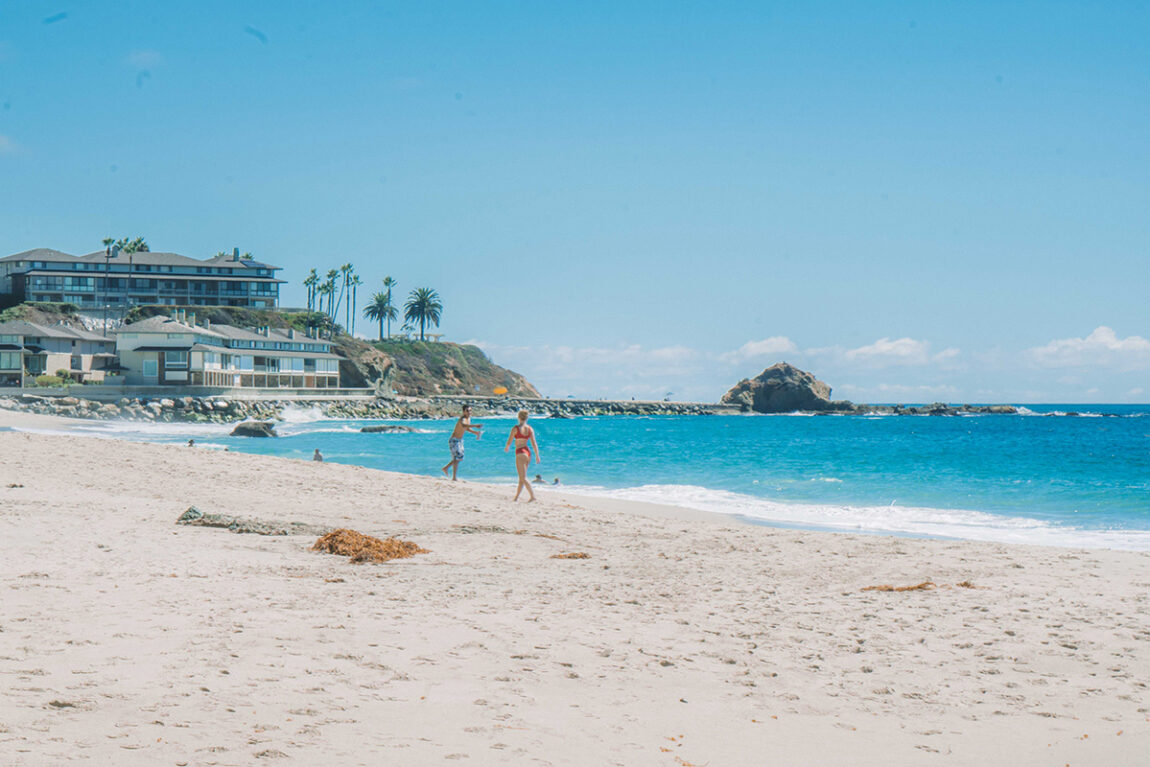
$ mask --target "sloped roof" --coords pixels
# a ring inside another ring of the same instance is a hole
[[[41,261],[103,263],[114,264],[125,264],[167,266],[231,268],[235,269],[252,270],[259,268],[277,270],[283,268],[254,260],[234,260],[232,255],[216,256],[206,259],[198,259],[170,252],[141,251],[130,254],[119,251],[111,258],[106,251],[98,251],[78,256],[47,248],[38,248],[0,258],[0,261]]]
[[[11,255],[0,259],[0,261],[45,260],[60,260],[75,259],[75,256],[56,250],[44,248],[38,248]]]
[[[232,256],[216,256],[206,259],[198,259],[170,252],[139,251],[131,254],[120,251],[112,258],[104,251],[97,251],[78,257],[79,261],[88,262],[116,264],[155,265],[201,267],[226,267],[244,269],[254,269],[258,268],[275,269],[282,268],[251,260],[233,260]]]
[[[203,327],[193,326],[179,322],[167,316],[157,315],[119,328],[114,332],[119,333],[129,332],[134,333],[148,332],[163,333],[195,333],[220,338],[224,337],[214,330]]]
[[[97,340],[111,342],[111,339],[91,333],[85,330],[80,330],[63,325],[46,326],[22,320],[15,320],[7,322],[0,323],[0,334],[7,335],[17,335],[43,337],[91,340]]]

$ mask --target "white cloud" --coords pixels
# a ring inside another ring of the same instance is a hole
[[[1138,396],[1144,394],[1144,389],[1141,387],[1134,387],[1128,391],[1128,396]]]
[[[14,153],[17,148],[16,142],[10,138],[0,133],[0,154],[5,154]]]
[[[763,357],[775,357],[785,354],[795,354],[799,351],[797,345],[785,336],[775,336],[757,341],[750,341],[733,351],[722,354],[719,359],[724,362],[733,363]]]
[[[158,66],[164,62],[163,56],[158,51],[152,50],[137,50],[130,53],[126,59],[126,63],[135,68],[140,69],[150,69]]]
[[[1045,345],[1027,350],[1026,355],[1034,363],[1043,367],[1065,367],[1096,366],[1113,367],[1129,369],[1150,366],[1150,340],[1139,336],[1118,337],[1114,330],[1105,326],[1100,326],[1084,338],[1070,338],[1054,340]]]
[[[847,361],[881,365],[922,365],[929,361],[930,344],[924,341],[920,341],[906,337],[895,340],[884,337],[869,345],[846,351],[842,356]]]
[[[954,348],[948,348],[932,356],[932,361],[939,364],[946,365],[956,362],[961,353],[960,349]]]
[[[581,396],[619,396],[662,399],[670,391],[676,392],[676,399],[695,394],[688,381],[706,372],[706,356],[697,350],[679,345],[649,349],[637,344],[606,347],[542,346],[538,347],[506,346],[478,340],[465,342],[479,347],[498,364],[522,373],[543,392],[555,396],[562,396],[569,393]]]
[[[928,399],[951,398],[957,394],[957,389],[950,385],[908,385],[880,383],[872,386],[862,386],[851,384],[845,384],[839,387],[840,392],[853,398],[858,397],[865,397],[882,399],[900,398],[906,401],[924,402]]]

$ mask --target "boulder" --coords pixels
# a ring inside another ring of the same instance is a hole
[[[742,405],[746,409],[764,413],[780,413],[800,411],[825,412],[854,412],[854,405],[847,401],[830,401],[831,389],[827,384],[816,379],[812,374],[783,362],[769,367],[753,379],[745,379],[729,390],[721,399],[722,404]]]
[[[400,425],[375,425],[371,426],[366,426],[359,429],[363,433],[410,433],[414,431],[411,427]]]
[[[236,424],[230,436],[257,437],[276,437],[279,435],[275,431],[274,426],[271,422],[255,421],[247,421]]]

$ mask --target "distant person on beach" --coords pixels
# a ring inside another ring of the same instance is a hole
[[[459,463],[464,459],[464,447],[463,438],[467,432],[474,433],[477,439],[481,438],[482,424],[471,424],[471,409],[470,405],[463,405],[461,416],[458,418],[449,441],[449,447],[451,459],[441,470],[446,478],[450,467],[452,481],[456,480]]]
[[[543,482],[543,479],[540,474],[536,474],[534,477],[533,481],[536,482]]]
[[[193,447],[195,446],[194,439],[189,439],[187,445],[189,447]]]
[[[324,460],[323,456],[318,448],[315,448],[312,460],[315,462],[323,462]]]
[[[553,485],[557,485],[556,486],[560,484],[560,479],[557,477],[555,477],[554,480]]]
[[[525,486],[530,496],[529,503],[536,500],[530,483],[527,478],[527,470],[534,450],[536,464],[540,464],[540,453],[536,440],[533,428],[527,425],[528,415],[527,410],[519,410],[518,415],[518,423],[512,428],[505,446],[505,452],[509,451],[513,441],[515,445],[516,466],[519,481],[513,501],[517,501]]]

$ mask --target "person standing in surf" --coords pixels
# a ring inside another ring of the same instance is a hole
[[[463,439],[466,433],[470,432],[476,435],[477,439],[481,437],[482,424],[471,424],[471,409],[469,405],[463,405],[461,416],[458,418],[449,441],[449,448],[452,458],[441,470],[446,478],[449,467],[451,471],[450,479],[456,482],[458,465],[464,459],[464,450]]]
[[[505,446],[505,452],[509,451],[513,441],[515,446],[515,457],[519,483],[513,500],[517,501],[523,489],[526,488],[529,495],[529,502],[536,501],[531,483],[527,480],[527,470],[530,463],[533,450],[537,466],[540,462],[540,453],[536,440],[533,428],[527,424],[529,413],[525,410],[519,410],[518,415],[518,423],[512,428]]]

